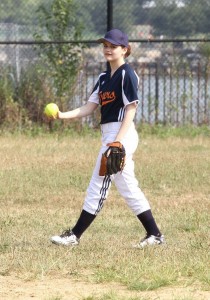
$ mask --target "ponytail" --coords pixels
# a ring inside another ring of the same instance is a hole
[[[126,47],[127,49],[127,53],[126,51],[125,58],[127,58],[131,53],[131,47],[129,43],[128,47]]]

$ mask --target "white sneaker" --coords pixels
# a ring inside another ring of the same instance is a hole
[[[140,240],[139,244],[138,244],[133,247],[137,248],[141,248],[141,249],[147,246],[159,245],[165,243],[164,235],[158,236],[151,235],[147,235],[141,240]]]
[[[68,230],[66,230],[59,236],[54,236],[50,238],[51,242],[57,245],[61,245],[70,246],[78,245],[79,244],[79,240],[73,233],[69,228]]]

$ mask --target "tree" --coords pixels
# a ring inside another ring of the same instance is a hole
[[[101,36],[106,30],[106,19],[107,5],[107,1],[100,1],[100,3],[96,0],[85,0],[87,1],[81,0],[77,0],[78,8],[78,17],[82,19],[85,25],[84,32],[83,32],[87,37],[88,38],[96,39],[96,38]]]
[[[40,44],[37,48],[44,63],[44,67],[39,71],[46,72],[53,81],[56,96],[60,99],[73,90],[75,82],[81,63],[81,52],[82,48],[78,41],[81,36],[82,27],[78,20],[76,13],[76,6],[74,0],[54,0],[50,7],[48,7],[41,5],[38,10],[40,17],[40,31],[34,34],[37,41],[42,42],[45,40],[54,41],[56,43]],[[75,43],[62,43],[65,41],[73,40]]]
[[[114,5],[113,6],[113,17],[114,19],[113,24],[115,28],[118,28],[128,33],[132,30],[132,25],[136,24],[135,23],[135,17],[133,13],[135,5],[135,1],[129,2],[130,5],[128,5],[128,1],[126,0],[122,0],[120,1],[113,1]]]
[[[193,36],[197,34],[206,34],[209,32],[210,22],[210,5],[209,0],[167,0],[154,0],[152,1],[142,1],[136,4],[138,13],[139,14],[135,13],[136,19],[136,24],[150,24],[154,29],[154,33],[157,35],[165,35],[170,37],[185,36]]]
[[[44,0],[35,0],[37,1],[31,0],[26,0],[28,1],[22,0],[1,0],[0,7],[0,22],[3,23],[13,23],[21,25],[31,25],[36,23],[36,21],[35,12],[40,5],[43,1]]]

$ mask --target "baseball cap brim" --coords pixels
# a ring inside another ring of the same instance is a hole
[[[115,41],[111,39],[107,38],[102,38],[97,40],[98,43],[102,43],[106,42],[106,41],[111,43],[111,44],[119,46],[123,44],[118,43]]]
[[[109,31],[108,31],[103,38],[98,39],[98,41],[99,43],[110,42],[111,44],[121,46],[128,47],[128,39],[127,35],[118,29],[113,29]]]

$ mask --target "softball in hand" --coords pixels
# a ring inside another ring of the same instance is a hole
[[[44,110],[44,114],[49,118],[53,118],[56,119],[57,117],[57,113],[58,115],[59,110],[58,106],[54,103],[50,103],[48,104],[47,104]]]

